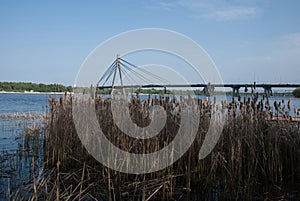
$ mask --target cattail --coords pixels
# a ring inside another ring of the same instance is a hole
[[[257,111],[260,111],[261,107],[261,103],[260,101],[257,105]]]
[[[278,106],[277,101],[274,101],[274,107],[276,111],[278,110]]]
[[[82,186],[78,182],[91,187],[85,191],[87,196],[95,191],[100,190],[107,200],[111,199],[134,200],[146,199],[159,200],[180,200],[180,196],[185,196],[183,188],[194,193],[195,198],[211,199],[211,195],[207,195],[197,191],[200,185],[205,185],[209,192],[219,191],[216,199],[232,200],[240,196],[250,201],[259,192],[269,192],[278,186],[284,188],[288,186],[299,186],[299,181],[290,176],[298,177],[297,169],[300,159],[297,149],[300,138],[299,129],[290,122],[283,121],[273,122],[273,113],[267,98],[263,100],[244,98],[243,103],[239,97],[236,102],[233,97],[231,101],[222,100],[220,105],[206,99],[188,100],[186,98],[174,99],[160,97],[153,99],[144,100],[139,97],[132,97],[128,100],[129,112],[134,123],[141,126],[147,126],[150,108],[154,102],[163,106],[167,112],[167,120],[165,126],[157,136],[147,140],[133,139],[125,134],[114,124],[114,120],[111,114],[111,100],[100,98],[95,98],[96,112],[99,123],[107,138],[124,151],[138,154],[155,152],[167,146],[176,136],[182,120],[179,112],[187,107],[195,111],[199,105],[201,119],[195,139],[188,154],[183,155],[176,163],[162,170],[144,175],[134,175],[116,172],[108,169],[94,160],[81,144],[72,121],[72,113],[70,101],[66,96],[60,105],[60,99],[51,100],[49,106],[51,110],[51,121],[48,125],[45,137],[45,160],[55,165],[60,160],[60,171],[67,171],[57,179],[62,182],[50,182],[49,186],[54,189],[58,189],[67,197],[60,197],[56,199],[76,198],[76,189],[72,189],[73,196],[69,195],[67,189],[71,189],[75,186]],[[198,154],[210,124],[211,109],[218,111],[226,110],[225,124],[216,147],[205,160],[198,161]],[[74,166],[80,164],[68,162],[74,160],[83,161],[81,171],[74,171]],[[274,100],[274,109],[279,110],[279,102]],[[247,186],[247,192],[239,191],[240,186]],[[85,104],[84,100],[75,100],[79,104]],[[46,199],[53,200],[52,196],[47,194]],[[41,195],[45,185],[43,184],[40,189]],[[230,194],[225,193],[228,189],[232,190]],[[300,112],[295,108],[295,115]],[[281,109],[285,109],[283,101]],[[180,150],[177,146],[174,152]],[[110,193],[106,187],[102,186],[109,186]],[[288,113],[283,115],[288,118]],[[32,117],[25,114],[26,118]],[[184,141],[181,146],[186,146]],[[273,196],[267,199],[273,200]],[[194,123],[193,117],[190,122]],[[57,184],[61,183],[62,188]],[[201,175],[205,176],[205,181]],[[73,186],[64,186],[69,184]],[[90,184],[94,184],[95,188]]]

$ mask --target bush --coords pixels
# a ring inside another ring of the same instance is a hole
[[[300,87],[296,88],[293,92],[293,95],[298,98],[300,98]]]

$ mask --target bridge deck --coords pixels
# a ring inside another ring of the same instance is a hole
[[[210,86],[213,87],[217,87],[234,88],[253,87],[254,85],[254,84],[189,84],[191,85],[183,84],[177,84],[163,85],[149,84],[147,85],[128,85],[118,86],[114,86],[114,88],[159,88],[181,88],[188,87],[197,88]],[[296,88],[300,86],[300,84],[255,84],[255,85],[256,88]],[[100,86],[97,88],[102,89],[108,89],[113,87],[111,86]]]

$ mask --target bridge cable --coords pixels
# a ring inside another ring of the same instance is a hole
[[[135,68],[136,68],[148,75],[155,78],[160,81],[165,83],[165,84],[169,83],[169,81],[165,79],[150,72],[144,69],[140,68],[140,67],[133,64],[121,58],[120,59],[120,60]]]

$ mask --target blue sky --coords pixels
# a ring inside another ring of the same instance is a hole
[[[68,85],[73,85],[80,66],[89,53],[102,42],[117,34],[134,29],[147,28],[163,28],[182,33],[191,38],[203,47],[213,59],[225,83],[259,82],[264,83],[300,83],[300,1],[294,0],[194,0],[164,0],[101,1],[31,1],[20,1],[0,0],[0,81],[24,81],[50,83],[60,83]]]

